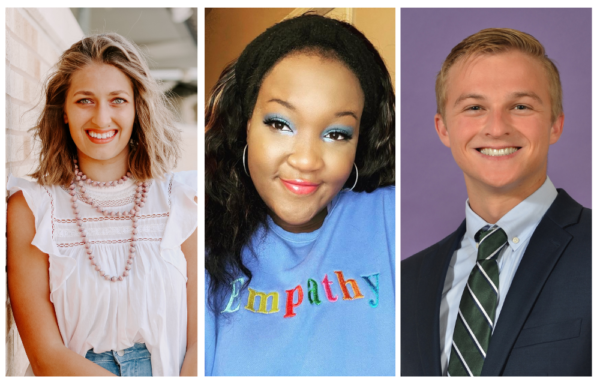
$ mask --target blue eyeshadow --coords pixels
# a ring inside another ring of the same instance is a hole
[[[349,126],[331,126],[333,127],[329,127],[323,132],[322,137],[326,140],[332,140],[324,137],[333,132],[337,132],[342,133],[348,137],[349,138],[353,137],[354,132],[354,128]]]
[[[296,130],[294,124],[289,120],[283,116],[279,114],[268,114],[264,116],[263,122],[264,124],[268,124],[274,122],[279,122],[284,124],[288,126],[293,132],[290,132],[282,131],[282,133],[287,134],[292,134],[296,132]]]

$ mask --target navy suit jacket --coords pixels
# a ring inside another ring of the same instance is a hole
[[[583,207],[575,201],[563,190],[559,189],[557,197],[544,216],[533,234],[510,287],[490,342],[481,376],[514,375],[521,376],[592,375],[591,301],[592,288],[591,243],[591,210]],[[441,375],[440,307],[446,273],[454,251],[459,247],[467,226],[464,221],[457,231],[431,247],[401,262],[401,376],[430,376]]]

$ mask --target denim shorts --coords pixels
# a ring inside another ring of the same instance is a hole
[[[133,347],[118,351],[112,350],[101,353],[94,353],[92,349],[87,352],[85,357],[91,361],[106,369],[117,376],[152,376],[151,355],[144,343],[135,343]]]

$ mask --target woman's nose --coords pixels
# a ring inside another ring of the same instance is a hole
[[[110,106],[106,103],[101,102],[97,106],[94,114],[92,120],[94,124],[101,128],[104,128],[109,126],[112,120],[112,116]]]
[[[297,140],[293,147],[292,152],[288,157],[288,163],[296,169],[302,172],[312,172],[320,169],[324,164],[322,151],[318,142],[316,143],[312,140],[304,138]]]

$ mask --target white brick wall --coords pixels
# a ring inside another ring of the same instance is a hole
[[[40,9],[6,8],[6,132],[6,174],[11,173],[20,177],[26,176],[23,172],[31,172],[36,158],[32,150],[35,146],[30,135],[27,131],[34,125],[41,108],[42,94],[42,82],[63,51],[83,37],[83,32],[68,8]]]
[[[6,83],[6,125],[5,129],[6,161],[5,165],[6,176],[10,173],[23,178],[34,170],[36,161],[35,150],[37,146],[28,130],[34,125],[41,108],[39,102],[43,100],[41,93],[42,82],[50,69],[56,62],[62,52],[83,36],[81,29],[68,8],[56,9],[42,9],[6,8]],[[15,324],[8,297],[5,297],[6,313],[6,376],[23,376],[29,363]]]

